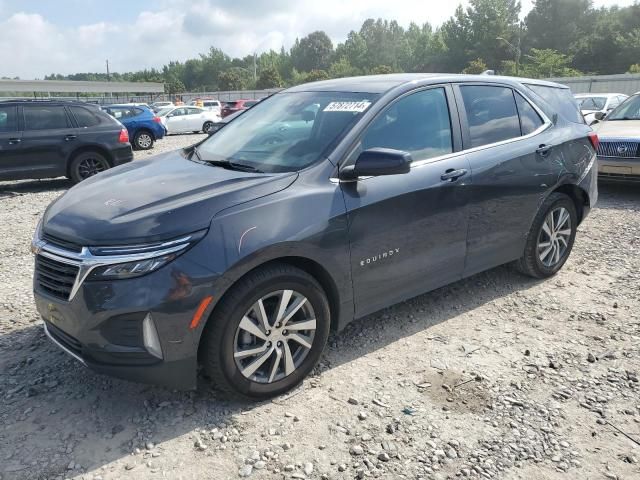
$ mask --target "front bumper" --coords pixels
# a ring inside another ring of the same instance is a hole
[[[43,318],[45,332],[52,341],[70,355],[94,371],[129,380],[160,385],[184,390],[196,388],[197,350],[204,320],[195,328],[190,328],[190,323],[202,299],[210,294],[214,278],[208,270],[196,263],[199,244],[167,265],[145,276],[125,280],[85,281],[71,299],[61,298],[42,286],[34,274],[34,296],[37,310]],[[146,346],[143,322],[148,315],[152,320],[160,346],[162,359],[157,357]],[[210,315],[211,305],[203,317]]]
[[[604,157],[598,157],[598,172],[600,179],[614,181],[625,181],[640,182],[640,158],[634,159],[626,158]]]

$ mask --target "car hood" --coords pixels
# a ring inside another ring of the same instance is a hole
[[[151,242],[168,239],[208,227],[213,217],[222,210],[287,188],[297,177],[297,173],[259,174],[229,170],[184,159],[183,150],[173,152],[111,169],[76,185],[48,207],[43,218],[43,231],[47,234],[82,245],[110,245]]]
[[[640,141],[640,120],[611,120],[607,121],[601,122],[593,126],[594,129],[600,138],[636,138]]]

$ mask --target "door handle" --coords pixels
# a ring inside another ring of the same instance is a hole
[[[445,171],[446,172],[440,176],[441,180],[446,181],[453,182],[457,180],[459,178],[467,174],[467,170],[465,169],[449,169]]]
[[[70,141],[75,139],[78,137],[75,135],[66,135],[64,139],[66,140],[64,141]]]
[[[550,145],[542,144],[536,149],[536,153],[542,157],[547,157],[554,145]]]
[[[8,143],[11,145],[13,145],[21,143],[21,139],[19,138],[9,138]]]

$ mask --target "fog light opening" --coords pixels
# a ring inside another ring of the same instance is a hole
[[[162,350],[156,328],[150,313],[148,313],[145,317],[143,321],[143,335],[144,345],[148,352],[152,355],[160,359],[164,359],[163,358]]]

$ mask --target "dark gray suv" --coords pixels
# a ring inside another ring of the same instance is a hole
[[[0,180],[38,179],[66,176],[76,183],[107,169],[131,161],[133,154],[127,131],[122,124],[95,105],[80,102],[49,100],[11,100],[0,102]]]
[[[296,86],[270,97],[231,122],[197,146],[117,167],[80,183],[49,206],[36,230],[32,246],[35,254],[34,296],[48,336],[69,354],[92,369],[129,379],[184,388],[195,388],[198,363],[221,389],[252,398],[264,398],[282,393],[300,382],[318,361],[331,329],[341,330],[351,320],[497,265],[515,261],[520,270],[539,279],[551,276],[561,268],[571,252],[577,228],[597,200],[595,134],[584,123],[567,87],[542,81],[484,76],[401,74],[332,80]]]

